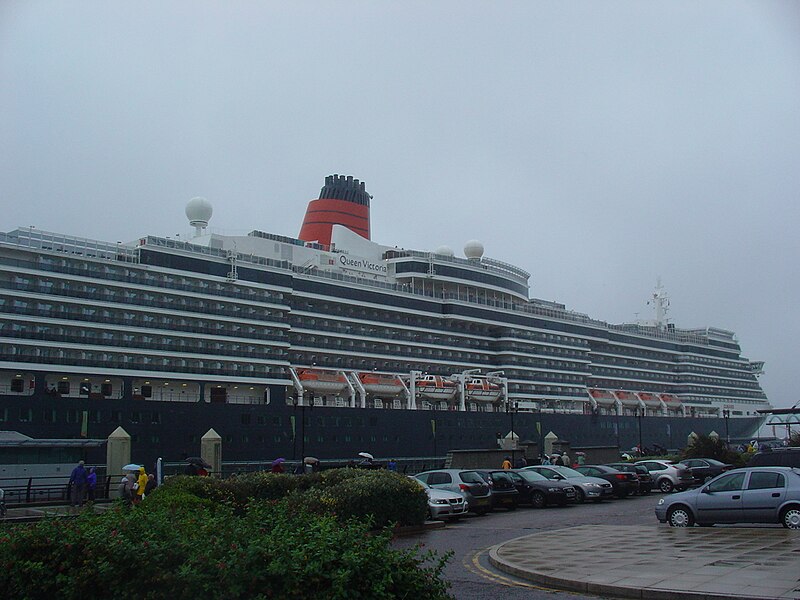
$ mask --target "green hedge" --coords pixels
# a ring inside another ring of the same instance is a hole
[[[203,498],[230,505],[240,513],[253,501],[290,498],[292,503],[305,506],[313,512],[336,516],[340,519],[371,517],[374,528],[381,528],[391,524],[408,525],[419,525],[424,522],[427,509],[427,498],[424,490],[405,476],[386,470],[369,470],[345,468],[296,476],[283,474],[263,473],[242,474],[221,481],[215,478],[179,476],[169,479],[162,488],[182,491]]]
[[[310,513],[304,506],[286,501],[251,501],[238,515],[228,496],[224,502],[191,494],[189,488],[215,495],[214,484],[180,481],[150,495],[139,507],[127,508],[120,506],[100,515],[85,514],[76,519],[51,519],[30,525],[5,526],[0,533],[0,595],[5,598],[26,599],[53,598],[68,600],[169,598],[173,600],[300,598],[363,599],[413,598],[420,600],[449,598],[442,572],[446,558],[390,549],[390,531],[369,534],[366,522]],[[280,485],[273,482],[257,489],[268,490]],[[359,488],[367,479],[357,478]]]

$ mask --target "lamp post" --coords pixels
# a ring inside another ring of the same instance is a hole
[[[729,423],[730,411],[729,409],[722,409],[723,416],[725,423],[726,438],[726,442],[729,446],[730,444]]]
[[[640,455],[643,455],[642,427],[643,410],[641,408],[637,408],[636,413],[637,421],[638,425],[639,447],[639,451]]]
[[[620,453],[620,407],[619,403],[616,403],[615,406],[616,417],[615,421],[615,428],[616,438],[617,452]]]
[[[512,468],[515,463],[515,457],[514,434],[515,436],[514,427],[514,415],[517,410],[518,406],[517,402],[509,402],[507,399],[506,404],[506,412],[510,414],[511,434],[510,440],[511,442],[511,458]]]

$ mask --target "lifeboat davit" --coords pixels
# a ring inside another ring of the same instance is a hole
[[[457,387],[455,382],[440,376],[430,375],[426,375],[416,380],[416,391],[422,396],[437,400],[450,400],[456,395]]]
[[[338,372],[312,369],[301,369],[296,372],[298,377],[305,390],[313,393],[330,394],[335,394],[344,390],[347,386],[347,382],[343,374]]]
[[[499,385],[492,383],[485,379],[471,379],[466,385],[466,394],[469,399],[483,401],[492,402],[496,400],[500,397],[502,390]]]
[[[402,394],[405,389],[399,377],[392,375],[386,375],[367,372],[357,374],[359,379],[366,392],[370,394],[386,396],[396,396]]]

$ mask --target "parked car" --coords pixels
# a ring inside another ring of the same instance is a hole
[[[670,461],[662,460],[643,460],[634,464],[645,466],[648,470],[653,478],[653,482],[654,488],[659,489],[661,492],[668,493],[674,490],[682,491],[686,489],[693,484],[694,480],[690,472],[684,467]]]
[[[584,465],[575,467],[575,470],[586,476],[591,476],[601,478],[611,483],[614,494],[617,498],[624,498],[629,495],[637,493],[639,489],[639,484],[638,477],[633,473],[621,471],[613,467],[602,465]]]
[[[516,487],[513,479],[509,474],[509,470],[475,470],[489,485],[491,489],[492,507],[494,509],[500,507],[512,510],[517,508],[519,500],[519,493]]]
[[[747,466],[784,466],[800,468],[800,448],[796,447],[788,447],[784,448],[778,448],[766,451],[756,453],[750,460]]]
[[[534,465],[521,470],[530,470],[541,474],[549,479],[557,481],[565,481],[573,485],[576,491],[576,501],[581,504],[588,499],[596,502],[613,497],[613,489],[610,483],[602,479],[594,477],[587,477],[569,467],[553,465]]]
[[[694,483],[700,485],[724,472],[736,468],[731,464],[727,464],[717,460],[708,458],[694,458],[683,460],[676,464],[685,466],[693,477]]]
[[[457,519],[466,514],[468,508],[466,500],[462,493],[441,489],[435,489],[431,487],[426,483],[414,477],[408,477],[425,489],[428,499],[428,505],[427,518],[434,520]]]
[[[780,523],[788,529],[800,529],[800,470],[789,467],[748,467],[725,472],[700,487],[660,499],[655,509],[657,519],[674,527],[688,527],[697,524],[708,526],[718,523]]]
[[[535,508],[542,508],[549,505],[563,506],[576,501],[576,491],[574,486],[568,482],[551,480],[537,472],[531,470],[520,469],[508,472],[512,478],[519,493],[519,504],[529,504]]]
[[[423,472],[416,475],[417,478],[435,489],[442,489],[462,493],[468,505],[468,510],[480,515],[488,513],[492,508],[491,490],[489,486],[479,474],[473,470],[455,469],[442,469]]]
[[[640,495],[650,494],[652,492],[653,484],[653,479],[650,473],[646,467],[642,465],[638,465],[630,463],[609,463],[608,466],[618,469],[618,470],[635,474],[638,480],[638,489],[636,493]]]

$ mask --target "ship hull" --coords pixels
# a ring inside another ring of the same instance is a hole
[[[103,439],[120,426],[132,436],[132,461],[151,466],[159,456],[173,462],[199,453],[201,436],[212,428],[222,437],[222,457],[224,461],[270,461],[277,457],[300,459],[303,454],[326,459],[349,459],[366,450],[380,459],[407,457],[444,457],[449,450],[470,449],[496,449],[498,436],[506,436],[511,428],[511,415],[505,413],[298,406],[287,405],[276,386],[270,405],[241,405],[117,399],[59,398],[55,422],[47,423],[39,419],[19,421],[12,417],[28,411],[35,416],[54,410],[53,397],[40,393],[30,396],[0,396],[10,418],[4,428],[37,438],[79,438],[82,432],[82,416],[85,411],[89,417],[85,430],[86,438]],[[644,445],[682,449],[691,433],[704,434],[725,432],[725,421],[719,418],[655,417],[636,418],[626,416],[519,412],[513,415],[514,429],[521,441],[537,444],[549,431],[576,447],[617,446],[625,450],[639,443],[639,424]],[[729,435],[736,440],[752,437],[762,421],[759,416],[728,419]],[[87,450],[87,461],[105,463],[105,449]],[[61,411],[78,416],[77,422],[67,423]],[[122,419],[108,419],[113,413]]]

